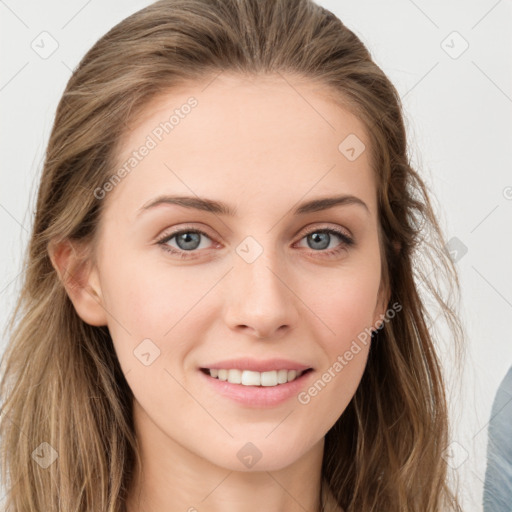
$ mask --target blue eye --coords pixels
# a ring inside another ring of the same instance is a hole
[[[194,229],[182,229],[164,237],[164,238],[158,241],[164,250],[173,254],[177,254],[182,258],[186,258],[192,256],[186,253],[199,250],[201,236],[210,239],[207,234],[202,231]],[[177,248],[167,245],[172,239],[176,239]]]
[[[303,235],[301,240],[306,239],[313,244],[312,254],[318,253],[323,257],[327,257],[336,255],[354,245],[355,241],[343,231],[332,228],[326,228],[320,229],[316,228]],[[186,228],[166,235],[157,242],[165,251],[183,258],[192,258],[196,257],[196,253],[201,247],[201,238],[204,237],[211,240],[209,236],[201,230]],[[338,238],[341,242],[333,249],[326,250],[331,241],[332,235]],[[168,244],[172,239],[176,239],[177,248]]]
[[[329,228],[323,229],[315,229],[309,232],[303,237],[313,242],[313,245],[316,245],[316,249],[320,249],[322,251],[322,255],[327,256],[335,255],[355,244],[354,240],[345,233],[340,230]],[[332,236],[333,235],[342,241],[335,249],[325,250],[330,244]],[[318,252],[317,250],[312,252]]]

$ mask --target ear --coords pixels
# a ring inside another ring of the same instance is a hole
[[[98,272],[89,256],[89,246],[76,241],[66,240],[57,243],[49,242],[48,250],[51,261],[79,317],[85,322],[94,326],[102,326],[107,325],[107,316],[103,301],[99,280]]]

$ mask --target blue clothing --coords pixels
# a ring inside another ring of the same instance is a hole
[[[488,432],[487,459],[487,465],[485,474],[483,504],[485,512],[512,512],[512,366],[499,386],[493,403]]]

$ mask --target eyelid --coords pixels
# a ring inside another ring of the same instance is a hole
[[[206,236],[211,239],[215,238],[207,232],[207,230],[202,228],[198,228],[197,225],[190,225],[184,224],[175,229],[171,228],[165,230],[158,235],[155,240],[156,242],[160,241],[164,239],[173,238],[171,237],[182,232],[195,232],[200,233]]]
[[[322,225],[313,224],[311,227],[307,226],[302,230],[298,233],[302,234],[301,238],[308,235],[318,231],[331,230],[343,235],[347,238],[354,239],[351,233],[348,229],[338,225],[332,225],[321,223]]]
[[[215,243],[215,237],[211,236],[206,230],[200,229],[194,226],[189,226],[185,225],[170,231],[165,231],[160,235],[159,235],[155,241],[158,244],[166,245],[164,244],[169,241],[177,235],[186,232],[192,232],[197,233],[206,237]],[[189,252],[191,253],[199,251],[197,249],[193,251],[183,251],[185,252]]]

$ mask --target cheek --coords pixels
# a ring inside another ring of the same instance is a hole
[[[181,268],[175,263],[166,265],[164,250],[157,247],[145,248],[135,248],[128,245],[125,249],[119,249],[122,245],[122,239],[118,244],[114,243],[105,244],[102,256],[103,260],[102,271],[103,276],[102,290],[108,311],[118,320],[127,326],[128,330],[146,336],[150,334],[161,337],[185,311],[198,300],[197,295],[205,292],[207,287],[200,273]]]
[[[148,407],[148,411],[167,411],[170,399],[174,406],[180,409],[191,406],[187,395],[168,372],[174,374],[173,366],[180,365],[194,345],[189,340],[199,340],[200,336],[194,336],[194,324],[201,307],[193,307],[207,291],[209,283],[197,283],[188,279],[179,279],[179,272],[168,269],[165,273],[159,268],[149,265],[135,268],[126,262],[113,269],[108,281],[106,306],[110,314],[109,328],[117,358],[129,385],[138,402]]]
[[[320,286],[312,288],[312,292],[317,297],[316,304],[318,315],[322,321],[317,331],[316,338],[323,349],[325,356],[317,373],[316,380],[298,396],[298,401],[308,412],[309,421],[313,421],[314,430],[325,431],[332,426],[344,411],[357,390],[365,369],[371,342],[371,334],[379,285],[380,273],[373,267],[366,272],[346,272],[337,279],[331,281],[326,293],[320,295]]]
[[[151,340],[158,349],[153,350],[163,356],[172,349],[172,339],[181,338],[187,324],[190,328],[190,322],[201,309],[194,306],[207,291],[211,284],[190,273],[185,279],[178,268],[164,268],[144,263],[134,257],[130,258],[117,259],[113,252],[112,257],[105,261],[103,271],[105,278],[102,283],[102,292],[105,308],[109,314],[108,326],[121,364],[127,370],[133,366],[134,351],[145,340]],[[155,363],[163,361],[161,356]]]
[[[329,307],[332,320],[332,328],[338,341],[344,344],[350,339],[353,339],[366,329],[372,327],[374,313],[376,304],[378,287],[370,286],[365,287],[363,283],[357,282],[351,286],[347,285],[342,293],[338,294]]]
[[[350,396],[356,388],[365,366],[371,338],[372,323],[376,297],[376,291],[373,286],[364,287],[360,282],[356,285],[344,287],[343,292],[336,295],[329,305],[329,316],[327,321],[334,334],[330,333],[322,337],[324,349],[327,359],[326,368],[331,376],[336,375],[334,388],[341,384],[341,391],[343,395]],[[329,375],[324,376],[329,381]]]
[[[316,281],[316,285],[309,284],[308,296],[311,300],[312,308],[324,325],[325,334],[321,338],[327,342],[331,349],[340,349],[361,333],[373,326],[380,282],[379,262],[370,265],[362,265],[357,271],[353,268],[345,268],[335,275],[331,273],[328,279]]]

